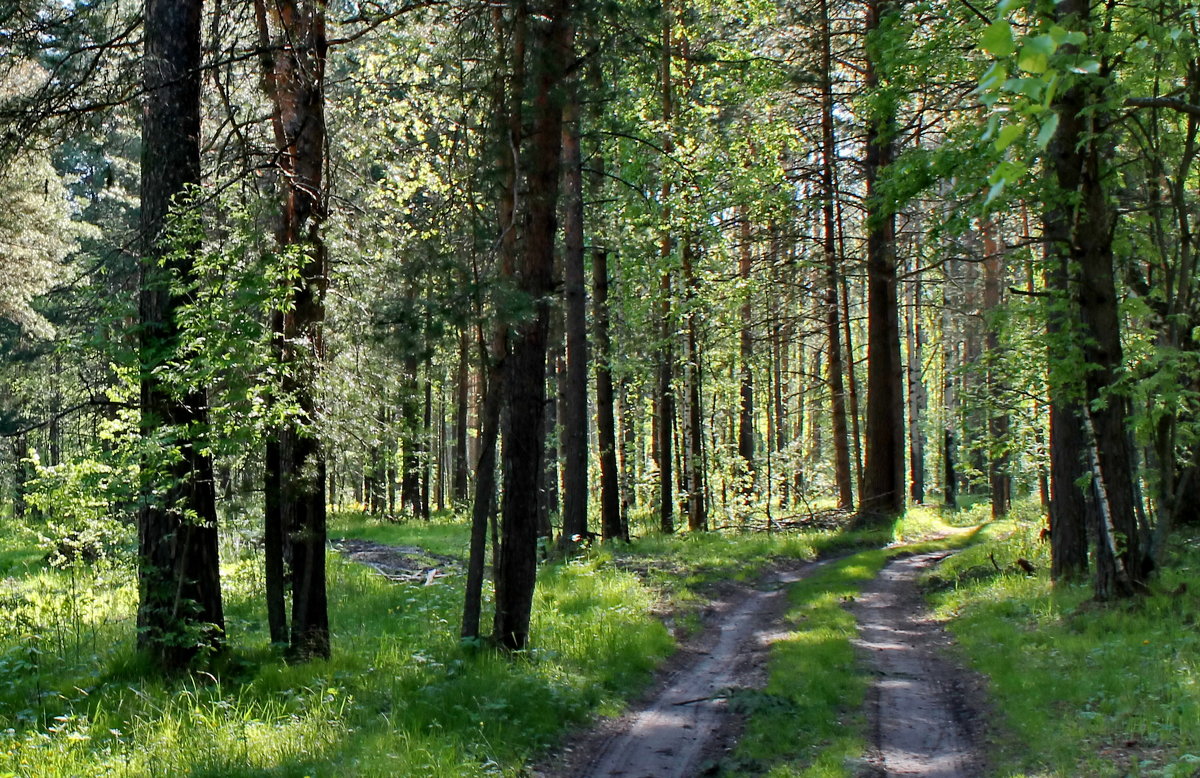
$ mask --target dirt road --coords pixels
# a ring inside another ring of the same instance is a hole
[[[980,747],[983,719],[978,711],[982,694],[979,680],[959,667],[944,651],[949,640],[944,631],[929,615],[916,583],[920,573],[948,555],[942,552],[893,559],[861,593],[852,607],[860,632],[859,648],[876,677],[867,702],[874,749],[868,760],[876,776],[924,776],[928,778],[970,778],[986,774]]]
[[[763,685],[766,655],[771,642],[780,637],[779,622],[786,604],[785,588],[813,567],[812,563],[796,570],[774,573],[758,588],[734,586],[709,609],[706,628],[678,653],[653,693],[622,718],[605,722],[582,737],[554,764],[543,769],[538,775],[556,778],[692,778],[702,774],[707,766],[724,754],[736,737],[739,722],[729,709],[726,697],[731,690]]]
[[[810,565],[776,576],[760,588],[733,587],[714,604],[706,619],[707,627],[678,653],[651,694],[620,718],[601,722],[595,729],[579,736],[554,762],[535,773],[546,778],[692,778],[705,774],[735,743],[741,724],[725,702],[728,691],[764,685],[766,655],[772,641],[782,636],[781,619],[787,603],[782,591],[814,568]],[[940,626],[930,620],[916,582],[918,574],[947,555],[941,553],[899,558],[889,563],[850,606],[859,624],[862,659],[876,675],[868,700],[872,747],[863,764],[860,776],[925,776],[929,778],[972,778],[986,774],[979,744],[982,734],[981,683],[945,657],[947,638]]]

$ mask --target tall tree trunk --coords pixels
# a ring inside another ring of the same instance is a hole
[[[298,413],[287,421],[278,434],[279,519],[291,545],[292,619],[289,650],[295,658],[328,657],[330,653],[325,571],[326,524],[325,457],[313,426],[317,415],[315,378],[323,353],[324,296],[328,285],[327,251],[320,232],[325,208],[323,179],[326,143],[324,108],[324,81],[327,47],[323,0],[277,0],[269,5],[263,0],[254,0],[261,39],[266,91],[273,105],[273,121],[281,187],[281,206],[276,239],[281,248],[300,247],[302,258],[282,327],[283,392],[294,401]]]
[[[143,501],[138,517],[138,645],[160,668],[180,669],[202,650],[219,649],[225,632],[220,582],[213,465],[198,439],[207,427],[207,397],[204,388],[192,388],[181,397],[160,382],[157,371],[179,355],[177,311],[190,300],[171,291],[172,272],[185,282],[195,279],[190,253],[163,239],[171,205],[184,207],[200,181],[200,82],[202,1],[198,0],[146,0],[144,11],[144,111],[142,132],[141,231],[144,258],[140,295],[141,433],[176,451],[178,456],[143,462]],[[181,236],[188,248],[194,248],[195,236]]]
[[[664,159],[661,192],[664,226],[660,241],[660,260],[662,265],[660,311],[660,337],[655,419],[657,435],[655,441],[660,484],[659,517],[660,531],[669,534],[674,532],[673,420],[675,415],[673,381],[673,352],[672,343],[674,331],[671,320],[672,275],[670,269],[672,242],[669,224],[671,216],[670,199],[672,188]],[[674,144],[670,127],[673,119],[673,87],[672,83],[673,9],[669,0],[664,0],[662,11],[663,17],[661,73],[661,94],[663,123],[666,128],[663,140],[664,155],[673,154]]]
[[[400,389],[401,470],[400,479],[400,498],[402,508],[416,518],[421,516],[421,465],[420,438],[419,365],[416,353],[410,353],[404,356]]]
[[[687,504],[689,531],[707,531],[708,525],[703,440],[703,418],[701,402],[701,361],[696,306],[697,281],[695,268],[696,250],[693,238],[689,237],[683,249],[683,273],[687,297],[684,382],[687,399],[686,437],[688,448],[686,455],[688,479]]]
[[[1009,419],[1004,407],[1002,379],[999,375],[1001,323],[998,318],[1002,297],[1003,273],[1003,246],[996,236],[994,225],[989,221],[982,226],[984,251],[984,282],[983,309],[986,329],[987,369],[989,448],[988,463],[992,518],[997,519],[1005,517],[1010,508],[1011,479],[1009,473],[1008,439]]]
[[[908,416],[910,448],[910,496],[914,503],[924,503],[925,481],[925,437],[922,424],[926,403],[926,396],[922,366],[925,339],[921,318],[921,283],[919,278],[915,278],[908,285],[910,301],[908,323],[906,329],[908,336],[908,363],[907,367],[909,408]]]
[[[469,402],[469,336],[465,327],[460,335],[459,350],[459,362],[455,385],[454,442],[452,476],[452,501],[457,505],[465,504],[468,499],[468,455],[467,451]]]
[[[904,510],[904,416],[896,274],[897,270],[894,209],[880,194],[878,182],[894,158],[895,117],[893,101],[885,99],[878,101],[868,120],[864,168],[867,192],[868,362],[866,444],[863,493],[860,500],[860,523],[879,524],[899,515]],[[886,19],[898,13],[900,4],[894,0],[868,0],[866,8],[866,27],[868,39],[878,36],[887,25]],[[868,56],[866,82],[868,92],[878,94],[889,88],[879,60]]]
[[[421,458],[421,481],[419,511],[420,518],[427,520],[430,518],[431,492],[431,471],[433,460],[431,454],[432,428],[432,362],[427,358],[425,365],[425,370],[422,424],[422,433],[418,448]]]
[[[496,563],[496,590],[495,637],[503,647],[519,651],[527,644],[536,574],[537,487],[544,442],[542,437],[545,409],[545,361],[549,318],[548,301],[552,288],[560,167],[562,117],[561,84],[573,54],[571,0],[548,0],[531,10],[526,20],[535,30],[531,54],[536,87],[529,161],[523,168],[528,171],[528,192],[518,289],[535,305],[534,316],[512,328],[512,341],[505,374],[507,411],[503,447],[504,471],[500,556]]]
[[[629,540],[627,530],[622,521],[621,490],[621,475],[618,465],[618,452],[612,362],[611,325],[608,299],[609,293],[608,249],[599,239],[595,239],[592,257],[593,335],[596,390],[597,440],[600,465],[600,506],[602,538],[605,542],[617,539]],[[592,198],[599,199],[603,192],[605,167],[603,156],[597,154],[593,167],[594,171],[591,182]],[[602,75],[600,63],[595,63],[590,71],[594,94],[599,94]]]
[[[518,158],[523,136],[526,35],[527,12],[523,0],[512,2],[512,24],[510,32],[505,30],[502,6],[492,7],[493,32],[497,42],[497,57],[494,76],[493,113],[497,132],[496,161],[500,184],[498,188],[498,269],[500,278],[512,284],[516,272],[517,258],[517,214]],[[508,320],[500,315],[495,323],[490,356],[481,327],[478,336],[481,375],[484,379],[482,407],[479,414],[479,454],[476,473],[464,610],[461,637],[475,640],[479,635],[488,521],[494,516],[496,463],[496,453],[505,394],[504,386],[508,348]],[[499,558],[499,539],[493,530],[493,566]]]
[[[831,428],[833,439],[837,507],[846,510],[853,508],[852,478],[846,418],[843,355],[841,339],[840,309],[838,295],[841,272],[841,263],[837,253],[835,209],[834,168],[836,164],[836,142],[834,128],[832,81],[833,77],[831,27],[827,0],[820,0],[822,81],[821,90],[822,167],[821,171],[824,263],[825,275],[825,320],[828,350],[827,371],[830,395]]]
[[[1048,243],[1078,270],[1071,286],[1080,326],[1077,343],[1082,341],[1082,356],[1087,365],[1083,395],[1084,449],[1092,452],[1093,484],[1099,516],[1094,594],[1100,600],[1132,595],[1144,586],[1146,571],[1141,533],[1135,510],[1134,468],[1127,429],[1128,397],[1112,389],[1123,362],[1118,304],[1114,278],[1112,236],[1117,218],[1104,183],[1111,167],[1105,134],[1109,117],[1099,107],[1109,67],[1102,62],[1100,74],[1089,80],[1081,79],[1060,94],[1055,106],[1060,121],[1048,149],[1055,187],[1047,217]],[[1065,0],[1055,7],[1056,17],[1087,29],[1093,26],[1090,0]],[[1053,527],[1053,533],[1071,533],[1069,525]],[[1059,415],[1059,433],[1069,419]],[[1056,495],[1066,484],[1055,484]]]
[[[738,454],[741,461],[741,468],[738,474],[742,481],[744,495],[748,498],[753,491],[756,471],[754,422],[755,414],[753,358],[754,343],[753,328],[753,311],[748,287],[740,311],[739,358],[740,381],[739,396],[738,439]],[[749,284],[752,267],[749,212],[744,206],[741,214],[739,260],[739,279],[743,285]]]
[[[564,544],[577,543],[587,537],[588,457],[588,368],[584,244],[584,213],[581,129],[578,76],[568,78],[567,94],[563,117],[564,215],[563,287],[564,291],[566,363],[564,387],[562,445],[563,460],[562,537]]]

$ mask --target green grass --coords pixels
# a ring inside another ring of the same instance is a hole
[[[1200,639],[1195,626],[1200,616],[1200,603],[1192,593],[1169,594],[1184,582],[1190,592],[1200,591],[1200,556],[1194,547],[1179,546],[1154,587],[1159,593],[1134,601],[1101,606],[1090,601],[1089,585],[1051,585],[1048,579],[1048,548],[1036,538],[1042,522],[1028,519],[989,526],[984,542],[945,564],[931,579],[937,612],[947,620],[970,664],[987,676],[1005,740],[997,756],[1001,775],[1074,776],[1193,776],[1200,767]],[[1011,564],[1019,555],[1038,567],[1037,575],[1027,576]]]
[[[827,563],[788,589],[790,606],[784,620],[791,632],[771,647],[768,684],[762,692],[751,692],[732,701],[748,714],[744,737],[723,767],[725,775],[814,776],[853,776],[868,745],[863,703],[871,675],[858,663],[852,642],[856,636],[855,619],[843,606],[895,555],[966,545],[974,533],[958,531],[941,520],[937,510],[915,507],[889,531],[894,543],[889,548],[865,550]]]
[[[465,560],[469,552],[469,527],[466,522],[452,515],[436,516],[427,521],[392,522],[375,520],[366,514],[355,512],[335,514],[329,529],[329,535],[331,539],[352,537],[392,545],[418,546],[429,552]]]
[[[596,712],[611,711],[648,680],[655,665],[674,648],[668,631],[651,615],[658,595],[631,574],[611,567],[602,555],[543,568],[538,585],[533,649],[514,659],[460,645],[457,636],[462,597],[461,577],[443,579],[431,586],[396,584],[331,554],[329,584],[335,658],[291,667],[268,651],[261,605],[261,560],[251,556],[227,558],[223,572],[232,651],[203,672],[171,681],[148,676],[132,649],[134,595],[130,571],[120,568],[40,569],[20,580],[7,579],[2,595],[18,619],[6,621],[0,640],[0,776],[303,776],[517,776],[528,759]],[[465,536],[465,526],[442,523],[378,526],[345,517],[335,523],[336,532],[453,553]]]

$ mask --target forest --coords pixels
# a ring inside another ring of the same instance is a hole
[[[1185,0],[0,0],[0,776],[975,776],[1200,776],[1200,246],[1200,6]],[[925,725],[939,745],[905,743],[889,724],[915,715],[886,683],[930,668],[945,711]]]

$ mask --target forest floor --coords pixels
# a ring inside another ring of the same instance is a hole
[[[572,738],[569,745],[534,773],[545,778],[678,778],[725,774],[725,763],[742,732],[743,719],[735,700],[766,685],[768,654],[773,643],[786,636],[787,587],[824,565],[825,561],[776,567],[754,586],[725,582],[703,614],[702,628],[683,639],[680,650],[660,672],[657,683],[621,717],[606,719]],[[865,777],[918,775],[933,778],[967,778],[984,774],[985,760],[982,750],[985,701],[981,679],[965,670],[945,652],[951,639],[929,613],[918,586],[918,575],[950,554],[943,551],[896,558],[848,605],[858,623],[860,657],[874,677],[866,703],[872,747],[856,772]]]

